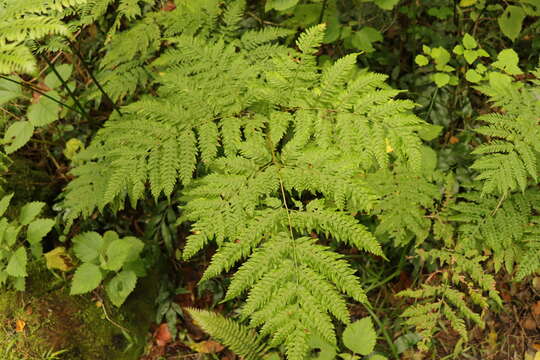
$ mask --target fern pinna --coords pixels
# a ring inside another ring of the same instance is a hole
[[[316,64],[316,53],[324,35],[324,25],[309,30],[296,41],[299,52],[292,54],[276,54],[253,91],[255,98],[243,114],[220,119],[221,129],[231,129],[222,138],[223,154],[209,164],[209,174],[193,182],[184,192],[183,220],[193,222],[192,231],[184,250],[184,258],[189,259],[210,242],[217,242],[218,248],[201,281],[210,279],[241,264],[233,276],[226,295],[226,301],[248,294],[245,303],[240,310],[240,316],[263,337],[269,337],[269,346],[276,347],[284,344],[289,359],[304,359],[310,336],[319,336],[332,344],[337,344],[332,318],[348,323],[349,317],[344,294],[364,304],[367,298],[352,269],[342,256],[320,242],[330,239],[384,258],[379,242],[354,216],[370,212],[379,197],[366,183],[365,174],[396,161],[408,167],[410,172],[418,171],[421,160],[421,141],[416,132],[428,125],[408,111],[415,105],[407,100],[391,100],[398,93],[384,85],[385,76],[356,70],[356,54],[344,57],[320,73]],[[390,141],[396,150],[391,154],[384,148],[372,146],[377,139],[383,144]]]

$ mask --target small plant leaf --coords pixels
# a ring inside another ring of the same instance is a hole
[[[104,242],[102,238],[98,233],[94,232],[86,232],[76,236],[73,240],[73,247],[75,254],[78,258],[84,262],[91,262],[98,258],[102,250]]]
[[[137,281],[137,277],[135,273],[131,271],[122,271],[109,281],[106,287],[106,291],[110,300],[114,305],[118,307],[122,305],[128,296],[134,289]]]
[[[9,261],[5,271],[9,275],[16,277],[23,277],[27,276],[26,268],[27,262],[27,257],[26,250],[22,245],[12,254]]]
[[[79,266],[75,272],[72,283],[70,294],[71,295],[83,294],[93,290],[98,287],[102,280],[103,276],[100,269],[97,265],[89,263],[84,263]]]
[[[505,10],[498,18],[498,23],[503,34],[513,41],[515,41],[521,32],[522,28],[523,21],[526,15],[524,10],[520,6],[509,5]]]
[[[27,225],[31,223],[39,214],[43,208],[45,204],[42,202],[30,202],[22,207],[20,213],[19,218],[19,222],[23,225]]]
[[[19,121],[10,125],[5,133],[4,138],[5,149],[6,154],[10,154],[16,151],[25,145],[29,141],[33,134],[34,128],[33,124],[27,121]]]
[[[343,343],[347,348],[356,353],[363,355],[367,355],[373,352],[376,342],[376,335],[371,318],[366,317],[347,326],[347,327],[343,333]]]

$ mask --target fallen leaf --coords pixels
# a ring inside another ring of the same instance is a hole
[[[540,315],[540,301],[537,301],[536,303],[532,305],[532,311],[533,315],[537,316]]]
[[[56,248],[44,254],[46,261],[46,265],[48,269],[57,269],[65,272],[71,270],[73,267],[72,259],[71,258],[64,247],[56,247]]]
[[[210,340],[206,341],[203,341],[198,343],[194,343],[190,345],[191,349],[200,353],[208,354],[217,353],[221,352],[224,348],[224,346],[217,342],[215,341]]]
[[[176,9],[176,5],[175,5],[174,1],[170,0],[163,6],[162,10],[168,12],[168,11],[172,11]]]
[[[535,356],[534,360],[540,360],[540,351],[536,353]]]
[[[154,337],[157,345],[163,347],[167,345],[168,343],[172,341],[172,337],[167,323],[161,323],[154,333]]]
[[[523,321],[523,327],[528,330],[535,330],[537,326],[536,323],[536,322],[533,318],[529,317]]]
[[[451,136],[449,140],[450,144],[457,144],[459,142],[459,138],[455,137],[456,136]]]
[[[20,320],[16,320],[16,329],[15,327],[16,332],[23,332],[26,325],[25,321],[18,319]]]
[[[538,291],[540,291],[540,277],[535,277],[534,279],[533,277],[532,284],[534,289]]]
[[[534,344],[532,345],[534,346],[532,346],[535,350],[540,351],[540,344],[536,343]]]

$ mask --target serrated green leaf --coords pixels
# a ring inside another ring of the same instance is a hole
[[[523,21],[526,15],[524,10],[520,6],[509,5],[502,14],[498,17],[498,23],[503,34],[509,38],[513,41],[515,41],[521,32],[522,28]]]
[[[98,233],[94,232],[86,232],[76,236],[73,240],[73,247],[75,254],[78,258],[84,262],[92,262],[98,258],[103,248],[104,242],[102,237]]]
[[[70,294],[71,295],[83,294],[93,290],[98,287],[102,280],[102,274],[100,269],[97,265],[89,263],[83,263],[76,270],[72,280],[72,284]]]
[[[456,45],[453,49],[453,53],[455,53],[457,55],[462,55],[464,53],[464,49],[462,45]]]
[[[137,277],[135,273],[131,271],[122,271],[109,281],[106,287],[106,291],[109,298],[114,305],[118,307],[121,306],[129,295],[134,289],[137,281]]]
[[[23,277],[27,276],[26,266],[27,264],[27,257],[26,250],[22,245],[12,254],[5,270],[8,275],[15,277]]]
[[[28,119],[35,127],[44,126],[50,124],[58,119],[58,114],[60,110],[60,105],[52,100],[46,97],[41,97],[38,103],[32,104],[28,107],[27,114]],[[58,94],[51,92],[48,95],[55,98],[58,98]]]
[[[374,42],[378,42],[383,40],[383,36],[377,29],[367,26],[366,26],[361,29],[353,34],[351,38],[352,45],[361,50],[367,52],[371,52],[375,50],[372,45]]]
[[[4,140],[5,150],[6,154],[10,154],[16,151],[25,145],[29,141],[33,134],[34,128],[33,124],[27,121],[19,121],[10,125],[6,132],[5,131]]]
[[[55,221],[51,219],[37,219],[31,223],[28,227],[27,232],[27,238],[28,242],[32,245],[32,252],[35,257],[39,257],[41,254],[41,241],[46,234],[50,232],[55,223]],[[36,248],[38,251],[36,252]]]
[[[14,194],[15,193],[10,193],[12,194],[5,195],[0,201],[0,216],[3,216],[9,206],[11,200]]]
[[[124,239],[118,239],[111,242],[106,251],[107,258],[106,262],[103,267],[108,270],[114,271],[118,271],[122,266],[125,262],[131,247],[130,243]]]
[[[67,82],[71,75],[73,68],[73,66],[69,64],[62,64],[55,67],[56,71],[58,72],[63,80]],[[61,85],[61,81],[52,70],[45,78],[44,82],[46,86],[50,88],[50,89],[54,89]]]
[[[420,66],[426,66],[429,62],[428,58],[426,56],[422,55],[417,55],[415,58],[415,63]]]
[[[13,100],[22,95],[22,89],[20,85],[16,83],[9,81],[5,79],[0,79],[0,106],[1,106]],[[16,81],[20,81],[19,77],[11,76],[9,78]]]
[[[300,0],[267,0],[265,6],[265,11],[267,12],[273,9],[274,9],[278,11],[283,11],[291,8],[296,5],[299,1]]]
[[[368,316],[362,319],[348,325],[343,334],[343,342],[346,347],[356,353],[363,355],[367,355],[373,352],[376,342],[376,333],[373,327],[372,321]]]
[[[475,50],[465,50],[464,53],[464,57],[468,64],[472,64],[478,57],[477,51]]]
[[[27,225],[31,223],[39,214],[42,210],[45,204],[42,202],[32,202],[25,205],[21,208],[19,218],[19,222],[23,225]]]
[[[429,141],[430,141],[438,137],[441,132],[444,126],[428,124],[427,125],[422,127],[418,132],[419,137],[424,140]]]
[[[466,33],[463,38],[463,46],[467,49],[472,50],[470,49],[475,49],[478,45],[475,39],[470,34]]]
[[[471,82],[474,83],[478,83],[482,80],[482,76],[476,71],[473,69],[468,69],[465,75],[466,80]]]
[[[433,80],[437,86],[438,87],[440,88],[443,87],[449,83],[450,79],[450,75],[445,73],[436,73],[432,75]]]
[[[495,67],[502,70],[511,75],[517,75],[523,73],[518,65],[519,61],[519,57],[517,53],[512,49],[504,49],[499,53],[497,57],[497,61],[492,64]]]
[[[392,10],[394,7],[399,1],[400,0],[374,0],[374,3],[379,7],[384,10]]]
[[[307,359],[328,360],[334,360],[336,355],[336,350],[337,350],[335,346],[329,343],[319,336],[313,334],[309,339],[309,346],[311,350],[316,350],[316,356],[311,356]]]

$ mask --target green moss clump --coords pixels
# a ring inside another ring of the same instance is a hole
[[[139,358],[145,345],[147,332],[153,317],[153,296],[149,296],[149,289],[145,286],[155,287],[155,282],[142,281],[138,289],[119,310],[86,296],[69,296],[69,285],[60,280],[55,282],[54,277],[42,266],[32,266],[26,292],[7,291],[0,293],[0,345],[0,355],[3,360],[26,359],[32,360],[45,359],[54,359],[49,353],[64,350],[58,359],[75,360],[94,360],[99,359],[134,360]],[[25,329],[19,329],[23,323]]]

